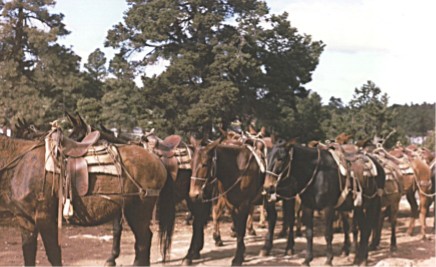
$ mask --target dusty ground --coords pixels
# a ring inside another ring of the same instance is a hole
[[[432,232],[433,218],[427,218],[427,232],[431,240],[422,241],[418,235],[410,236],[406,235],[409,210],[403,200],[397,231],[398,251],[393,254],[389,252],[390,228],[387,221],[384,226],[381,247],[378,251],[370,252],[369,259],[369,265],[374,266],[436,266],[435,243],[435,236]],[[63,229],[63,236],[62,247],[64,264],[72,266],[90,266],[103,265],[110,252],[112,240],[111,233],[111,223],[96,227],[78,227],[65,225]],[[285,245],[285,239],[276,239],[272,255],[267,257],[259,257],[258,253],[263,243],[263,239],[266,229],[256,228],[257,236],[246,236],[246,255],[244,265],[269,266],[301,265],[305,255],[305,238],[296,238],[296,255],[290,256],[283,256]],[[214,246],[212,238],[212,224],[208,224],[205,233],[205,246],[202,252],[202,258],[193,262],[196,266],[230,266],[235,247],[235,240],[229,236],[230,222],[225,222],[222,226],[222,231],[224,246],[219,248]],[[19,231],[10,218],[0,218],[0,266],[14,266],[23,265],[21,250],[21,240]],[[171,260],[167,265],[180,265],[181,261],[187,250],[191,236],[191,228],[183,223],[183,213],[179,213],[171,255]],[[118,265],[128,265],[133,262],[134,252],[134,241],[132,233],[126,225],[122,238],[122,248],[121,255],[117,262]],[[321,266],[325,261],[325,241],[322,233],[323,227],[319,218],[316,223],[314,246],[314,259],[311,266]],[[353,256],[343,257],[339,256],[343,238],[343,234],[334,234],[334,249],[335,257],[332,263],[337,266],[346,266],[352,264]],[[37,259],[37,265],[49,265],[41,240],[39,240]],[[152,249],[152,265],[162,265],[159,260],[160,254],[154,237],[154,245]],[[414,233],[418,233],[418,225]],[[435,215],[432,207],[431,214]]]

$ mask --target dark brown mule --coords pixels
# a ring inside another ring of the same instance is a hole
[[[382,150],[381,152],[391,160],[395,162],[399,166],[403,173],[403,180],[404,192],[411,207],[411,214],[409,226],[407,232],[409,235],[413,235],[413,231],[415,226],[415,221],[418,216],[421,226],[420,232],[423,239],[426,239],[426,218],[429,206],[434,196],[432,192],[431,172],[429,167],[426,162],[415,155],[409,150],[402,147],[397,147],[388,152]],[[418,191],[419,199],[419,207],[415,196],[416,191]],[[406,169],[402,167],[406,165]],[[383,148],[377,148],[381,150]]]
[[[143,147],[150,152],[158,154],[165,167],[170,174],[174,181],[175,185],[174,195],[176,204],[185,199],[189,209],[193,216],[192,228],[193,232],[191,243],[186,258],[193,259],[198,259],[204,243],[203,236],[203,229],[209,216],[206,211],[210,210],[210,203],[205,203],[197,202],[193,203],[189,197],[189,191],[191,172],[190,156],[188,155],[187,160],[182,157],[177,157],[189,165],[189,169],[181,165],[176,158],[175,152],[170,148],[170,143],[174,143],[173,140],[178,144],[177,138],[169,137],[170,141],[166,142],[155,135],[154,130],[147,132],[142,137],[142,142],[140,143],[136,140],[126,137],[121,138],[115,137],[111,131],[100,125],[103,131],[103,138],[109,142],[122,143],[135,143],[139,146]],[[121,236],[123,228],[122,223],[121,216],[114,219],[113,226],[113,241],[111,255],[106,261],[106,265],[112,266],[116,266],[116,260],[120,254],[120,248]],[[77,139],[83,138],[88,130],[94,128],[88,125],[78,113],[74,116],[68,113],[66,114],[73,126],[70,136]],[[192,154],[191,149],[183,143],[179,145],[181,149],[187,149],[186,152]],[[185,261],[185,264],[189,263]]]
[[[222,141],[223,145],[225,143],[240,146],[246,144],[250,145],[257,154],[259,158],[259,160],[263,161],[263,165],[265,165],[265,156],[266,156],[268,147],[271,147],[271,143],[270,138],[264,138],[265,133],[265,129],[262,128],[261,132],[257,133],[253,130],[255,129],[251,127],[247,133],[243,134],[236,133],[232,131],[226,132],[220,128],[222,135],[225,136],[225,140]],[[216,199],[213,203],[212,210],[213,230],[213,237],[216,246],[224,246],[223,242],[221,238],[220,227],[220,221],[227,207],[227,202],[223,195]],[[250,235],[255,236],[256,234],[253,223],[253,217],[255,208],[255,204],[250,209],[250,210],[247,222],[247,233]],[[233,224],[230,230],[232,230],[231,235],[232,237],[236,237],[235,228]],[[219,195],[218,189],[215,186],[214,191],[215,196]],[[263,212],[261,209],[261,213]]]
[[[303,207],[303,221],[306,227],[307,253],[303,264],[309,265],[313,258],[313,210],[323,210],[325,222],[325,236],[327,244],[327,259],[326,264],[331,265],[333,257],[332,243],[333,235],[333,222],[335,209],[342,211],[354,210],[354,219],[357,223],[360,230],[360,238],[354,261],[355,264],[366,263],[368,258],[368,241],[370,232],[380,213],[380,198],[377,193],[378,189],[384,184],[385,176],[382,167],[376,176],[368,175],[360,175],[353,180],[349,177],[351,188],[345,183],[338,166],[331,153],[323,149],[305,147],[282,140],[278,140],[274,145],[268,156],[268,169],[264,186],[265,190],[286,187],[291,196],[300,195]],[[362,202],[353,201],[351,193],[359,193],[362,198]],[[354,162],[360,161],[361,157],[357,155],[352,157],[348,157],[347,161]],[[361,166],[357,165],[352,169],[356,173]]]
[[[232,265],[242,265],[244,258],[245,248],[244,239],[247,220],[250,209],[256,200],[260,195],[260,191],[263,180],[263,175],[252,151],[245,145],[241,146],[221,144],[221,139],[218,139],[206,145],[201,141],[191,137],[191,142],[194,146],[194,153],[192,163],[192,177],[190,191],[190,198],[206,201],[211,201],[208,196],[204,194],[204,190],[217,178],[218,188],[221,196],[224,196],[230,209],[237,236],[237,246],[235,255],[232,261]]]
[[[74,188],[72,203],[74,207],[74,215],[68,220],[72,223],[87,226],[102,224],[118,216],[123,212],[136,238],[134,265],[149,265],[152,233],[149,227],[155,203],[159,204],[158,213],[162,248],[165,257],[171,244],[175,215],[174,202],[172,198],[172,179],[168,178],[166,170],[157,157],[136,146],[127,145],[117,147],[123,169],[122,173],[119,177],[110,175],[90,173],[89,177],[90,181],[87,195],[78,197]],[[58,242],[58,226],[57,222],[61,222],[62,208],[58,204],[59,175],[45,171],[45,148],[43,142],[22,140],[0,137],[1,203],[5,203],[8,208],[14,213],[21,229],[22,237],[22,245],[25,265],[35,265],[38,232],[40,233],[45,246],[48,259],[52,265],[62,266],[61,249]],[[160,195],[147,196],[146,193],[159,191]]]

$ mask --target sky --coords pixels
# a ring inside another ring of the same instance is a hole
[[[297,28],[299,33],[311,35],[314,40],[321,40],[327,45],[320,58],[320,62],[313,74],[313,81],[304,86],[318,93],[326,105],[332,96],[339,98],[346,104],[353,98],[355,89],[359,88],[370,80],[389,96],[389,104],[407,104],[436,103],[435,83],[436,71],[436,36],[434,28],[436,24],[436,1],[431,0],[266,0],[271,12],[277,14],[288,12],[291,26]],[[104,48],[104,42],[107,32],[114,25],[123,21],[124,14],[128,7],[125,0],[58,0],[54,11],[65,14],[64,21],[71,34],[61,39],[61,43],[73,49],[82,59],[84,64],[90,53],[99,47],[110,59],[114,53],[110,48]],[[147,74],[158,73],[165,67],[162,63],[147,69]]]

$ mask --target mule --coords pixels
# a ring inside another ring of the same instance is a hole
[[[175,185],[175,202],[179,203],[185,199],[193,218],[192,227],[192,236],[190,246],[187,253],[183,261],[183,265],[190,265],[193,259],[199,259],[204,243],[204,226],[209,218],[209,214],[211,203],[204,203],[200,201],[193,202],[189,196],[189,191],[191,174],[190,161],[189,168],[178,168],[178,163],[174,155],[165,154],[158,152],[157,148],[163,141],[154,134],[154,130],[144,134],[141,139],[145,149],[153,153],[159,154],[161,160],[174,181]],[[111,255],[106,261],[106,266],[115,266],[118,257],[120,253],[120,248],[121,236],[123,228],[122,223],[122,216],[114,218],[113,225],[113,241]],[[66,112],[66,114],[73,126],[72,132],[70,133],[70,137],[77,138],[83,138],[92,126],[88,126],[80,114],[76,113],[76,117]],[[122,138],[116,137],[111,131],[107,130],[104,126],[100,125],[105,134],[103,138],[110,142],[121,143],[135,143],[140,147],[142,144],[125,136]],[[192,155],[191,147],[186,146],[186,147]]]
[[[159,206],[158,212],[160,239],[164,260],[170,249],[175,217],[175,211],[173,193],[173,183],[159,159],[154,155],[136,146],[129,145],[116,147],[119,152],[119,162],[122,167],[122,174],[118,177],[106,174],[89,173],[89,188],[85,196],[77,196],[77,189],[72,187],[73,194],[72,203],[75,209],[74,215],[67,220],[73,224],[89,226],[105,223],[124,213],[127,220],[135,236],[135,254],[134,265],[149,265],[152,233],[149,227],[155,204]],[[62,223],[62,191],[63,178],[59,175],[45,170],[45,149],[44,142],[12,139],[1,136],[0,141],[0,161],[1,179],[2,201],[14,214],[20,227],[22,238],[22,247],[25,265],[35,265],[38,233],[41,235],[49,262],[53,265],[60,266],[62,262],[58,228]]]
[[[388,152],[382,147],[378,147],[375,151],[375,153],[381,153],[385,157],[397,164],[403,174],[403,191],[411,208],[411,215],[407,232],[408,235],[413,235],[416,218],[419,218],[421,226],[420,231],[421,237],[424,241],[426,238],[426,217],[428,212],[428,208],[434,196],[432,192],[431,172],[429,167],[426,162],[415,155],[409,150],[402,147],[396,147]],[[419,201],[419,206],[418,204],[415,195],[418,191]]]
[[[349,185],[354,185],[354,190],[348,191],[348,187],[341,174],[338,165],[330,152],[316,148],[305,147],[282,140],[278,140],[274,145],[268,156],[268,170],[265,180],[264,188],[272,191],[281,187],[284,182],[289,183],[288,191],[290,196],[300,195],[303,207],[303,222],[306,227],[307,251],[303,265],[309,265],[313,258],[313,210],[323,210],[325,218],[325,237],[327,244],[326,252],[327,256],[326,264],[331,266],[333,258],[332,246],[334,213],[336,209],[340,211],[354,211],[354,219],[358,224],[360,231],[360,238],[353,264],[366,264],[368,257],[368,241],[370,232],[380,213],[380,198],[377,193],[378,189],[384,184],[384,173],[378,173],[375,177],[363,175],[353,180]],[[356,191],[358,185],[362,202],[358,203],[351,193]]]
[[[237,243],[235,254],[232,260],[232,265],[243,265],[245,249],[244,239],[247,220],[250,209],[256,200],[260,199],[261,187],[264,175],[261,171],[259,164],[256,161],[252,151],[245,145],[241,146],[221,144],[222,139],[220,138],[204,146],[204,140],[198,140],[191,136],[191,142],[194,146],[194,152],[192,162],[192,177],[189,196],[195,200],[209,201],[208,197],[205,190],[216,177],[220,194],[224,197],[231,212],[233,223],[235,227]]]
[[[401,198],[403,194],[403,175],[397,166],[387,159],[383,158],[376,154],[373,154],[372,157],[379,161],[384,170],[386,174],[386,180],[381,199],[382,214],[381,214],[379,222],[373,230],[372,241],[370,245],[370,249],[375,250],[379,247],[384,218],[387,216],[391,227],[390,250],[392,252],[397,251],[396,232],[396,227],[397,217],[399,210],[399,206]]]

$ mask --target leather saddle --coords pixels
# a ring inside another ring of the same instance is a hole
[[[180,144],[182,140],[181,136],[177,135],[171,135],[167,137],[163,140],[159,138],[152,132],[146,139],[146,143],[144,144],[145,148],[151,151],[159,157],[174,180],[176,179],[179,164],[175,156],[176,150]]]
[[[79,196],[83,196],[87,194],[89,187],[89,178],[88,165],[86,160],[84,156],[94,144],[96,144],[99,139],[100,135],[100,131],[94,131],[90,133],[80,142],[75,141],[65,136],[61,136],[59,143],[60,150],[66,158],[66,175],[67,181],[69,181],[73,184],[76,189]]]
[[[94,131],[85,136],[85,138],[80,142],[78,142],[63,135],[60,141],[60,146],[64,155],[70,157],[80,157],[84,156],[92,145],[96,144],[100,137],[100,132],[98,131]]]

